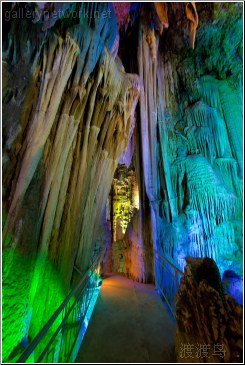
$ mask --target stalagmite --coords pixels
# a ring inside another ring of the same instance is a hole
[[[62,36],[54,31],[47,31],[47,41],[41,51],[29,88],[35,89],[39,83],[38,91],[26,116],[29,122],[25,124],[25,141],[17,156],[17,165],[16,174],[12,176],[11,199],[4,228],[4,233],[9,249],[7,256],[15,255],[12,251],[16,246],[18,251],[24,250],[25,244],[18,235],[24,229],[28,235],[27,222],[21,223],[21,211],[26,203],[26,199],[39,173],[40,190],[37,196],[36,208],[37,230],[35,234],[38,247],[32,246],[31,252],[28,285],[24,295],[29,304],[27,313],[22,312],[23,322],[31,313],[33,307],[36,314],[37,295],[41,283],[51,279],[53,271],[48,269],[51,261],[60,273],[60,278],[63,286],[67,291],[72,283],[74,264],[83,268],[88,268],[95,246],[97,230],[108,195],[115,170],[120,156],[127,146],[135,109],[139,95],[140,85],[139,76],[126,74],[122,64],[113,51],[113,56],[107,46],[113,50],[115,40],[117,35],[111,25],[102,17],[94,30],[83,23],[74,25]],[[38,314],[39,322],[31,316],[29,332],[32,338],[37,332],[51,309],[47,306],[47,311],[43,310]],[[54,22],[51,18],[45,25],[45,29],[49,29]],[[7,272],[4,278],[6,283],[12,280]],[[98,30],[104,27],[104,31],[98,36]],[[53,291],[48,300],[52,301]],[[11,241],[9,242],[9,232],[11,232]]]

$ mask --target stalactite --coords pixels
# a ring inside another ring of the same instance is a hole
[[[199,82],[200,88],[200,92],[202,97],[207,104],[208,105],[216,109],[219,113],[219,114],[223,116],[222,109],[219,92],[218,93],[219,82],[218,80],[211,76],[207,75],[200,78]]]
[[[160,20],[161,24],[163,28],[168,28],[169,24],[168,16],[167,3],[159,2],[154,2],[154,5],[158,16]],[[163,29],[159,30],[162,32]]]
[[[216,216],[221,221],[228,220],[229,216],[233,214],[235,199],[234,194],[228,192],[219,180],[211,166],[208,163],[206,159],[201,156],[196,156],[195,155],[187,157],[186,163],[187,183],[194,208],[198,210],[205,217],[207,217],[208,222],[212,222],[212,218]]]
[[[166,54],[158,57],[157,84],[158,91],[157,102],[157,116],[160,141],[160,151],[161,167],[164,172],[161,188],[161,208],[163,219],[158,218],[159,242],[160,250],[183,269],[186,263],[184,258],[188,255],[199,257],[207,256],[216,259],[222,273],[231,263],[222,250],[223,246],[230,250],[235,262],[239,261],[240,253],[237,238],[231,238],[236,226],[235,222],[241,214],[241,181],[238,177],[237,159],[230,138],[230,133],[225,114],[225,108],[221,100],[221,86],[225,89],[225,85],[233,85],[231,81],[218,80],[208,75],[198,77],[199,68],[194,63],[190,54],[184,59],[179,59],[165,50]],[[237,106],[236,119],[238,124],[239,105],[232,103]],[[232,93],[230,88],[226,95]],[[237,149],[241,152],[241,148],[237,145]],[[184,213],[185,219],[181,218]],[[231,234],[227,235],[229,229]]]
[[[241,104],[238,103],[238,99],[234,90],[232,90],[227,81],[223,80],[219,81],[209,76],[201,77],[201,88],[203,97],[207,101],[209,105],[217,109],[224,119],[226,124],[227,131],[229,134],[230,145],[232,150],[233,157],[237,159],[238,163],[239,171],[240,176],[242,176],[242,143],[241,139],[242,133],[242,126],[240,122],[238,122],[242,120],[242,115]],[[234,120],[236,121],[234,124]]]
[[[225,120],[230,140],[233,155],[236,159],[238,163],[239,171],[239,176],[242,177],[243,175],[243,156],[242,129],[242,123],[240,122],[242,119],[242,113],[241,106],[237,102],[237,98],[234,92],[229,86],[227,82],[221,82],[219,88],[220,99]]]
[[[164,106],[167,102],[166,98],[164,94],[163,87],[164,84],[168,85],[168,83],[162,81],[163,76],[165,79],[165,73],[163,64],[160,64],[157,75],[158,85],[158,125],[160,137],[160,147],[161,157],[163,165],[166,183],[170,206],[171,214],[172,217],[176,217],[177,213],[176,200],[174,196],[174,192],[172,183],[171,178],[170,168],[171,158],[167,150],[169,145],[168,142],[168,136],[165,117],[165,113]]]
[[[189,23],[190,39],[192,48],[194,49],[195,39],[196,35],[196,31],[198,24],[198,16],[195,4],[195,2],[190,2],[185,5],[185,12],[186,16],[189,21],[190,25]]]
[[[156,147],[155,143],[156,139],[156,91],[156,68],[155,61],[150,59],[150,50],[146,40],[146,34],[143,32],[141,36],[141,40],[139,48],[139,52],[138,56],[139,60],[140,77],[142,85],[142,90],[140,96],[141,120],[142,150],[144,165],[144,172],[146,188],[149,199],[153,201],[156,199],[156,193],[154,190],[154,186],[153,181],[157,181],[156,172],[157,172],[156,165],[157,158],[156,157]],[[151,91],[149,88],[150,85]]]
[[[39,96],[37,101],[36,112],[33,117],[27,138],[27,146],[23,158],[19,174],[10,207],[6,224],[6,229],[9,230],[20,208],[21,202],[34,174],[41,156],[43,148],[51,129],[60,103],[61,97],[75,62],[75,56],[78,50],[77,45],[70,39],[62,40],[56,37],[51,41],[50,45],[46,47],[43,54],[41,74],[42,75]],[[60,76],[62,73],[62,79]]]
[[[212,108],[205,104],[201,102],[196,102],[190,109],[187,117],[189,126],[193,125],[197,127],[208,127],[213,138],[211,149],[208,153],[212,153],[212,150],[216,150],[215,156],[220,157],[230,157],[231,155],[230,147],[226,128],[225,123],[221,116],[220,116],[215,108]]]
[[[133,215],[135,206],[133,201],[134,199],[134,172],[132,169],[128,169],[123,165],[119,165],[116,172],[116,175],[113,180],[113,229],[114,235],[113,240],[116,241],[117,231],[117,224],[119,224],[123,234],[125,233],[128,225]]]
[[[109,192],[114,173],[120,156],[127,146],[136,106],[139,96],[140,84],[138,76],[126,74],[119,58],[109,52],[116,37],[114,26],[115,18],[106,25],[107,20],[101,17],[100,22],[96,22],[96,28],[92,29],[82,22],[72,26],[61,35],[52,30],[47,30],[47,41],[42,49],[28,92],[35,91],[31,106],[25,106],[31,100],[28,95],[24,102],[25,121],[22,125],[26,138],[25,143],[16,152],[17,168],[9,178],[12,182],[10,204],[4,228],[9,257],[14,249],[25,252],[26,248],[25,236],[31,239],[32,230],[36,240],[30,250],[30,260],[33,265],[28,286],[23,292],[28,304],[27,314],[23,314],[22,322],[30,315],[30,333],[32,337],[40,330],[40,326],[48,319],[50,308],[40,311],[37,319],[31,316],[32,307],[37,309],[37,294],[44,280],[48,290],[47,281],[51,280],[52,270],[48,271],[47,260],[54,264],[63,289],[68,290],[72,284],[73,270],[75,264],[83,270],[87,268],[98,244],[97,230]],[[23,209],[28,209],[27,197],[30,193],[31,204],[35,204],[32,219],[37,221],[31,230],[27,227],[30,211],[24,223],[19,213]],[[40,179],[40,189],[37,194],[32,192],[33,186],[39,189],[36,179]],[[51,303],[55,296],[55,290],[49,293]],[[4,278],[7,283],[11,279],[7,273]],[[98,29],[104,29],[101,35]],[[32,196],[37,196],[35,202]]]
[[[151,57],[154,59],[156,59],[157,52],[156,39],[154,29],[149,29],[146,36],[146,39],[148,43],[150,49]]]
[[[215,161],[215,163],[219,166],[220,170],[220,171],[227,186],[237,193],[237,178],[238,180],[237,173],[237,163],[235,159],[231,158],[217,158]]]

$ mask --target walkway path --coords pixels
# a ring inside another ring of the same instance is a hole
[[[160,363],[175,362],[174,349],[174,325],[173,321],[169,316],[160,298],[152,285],[145,285],[134,282],[122,276],[114,274],[108,274],[103,281],[102,287],[80,350],[76,360],[77,363],[121,363],[141,363],[150,362]]]

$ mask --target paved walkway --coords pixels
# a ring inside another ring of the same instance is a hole
[[[134,282],[122,276],[114,274],[108,274],[104,279],[100,293],[80,350],[76,360],[77,363],[150,363],[162,363],[175,362],[174,349],[174,333],[175,329],[173,321],[169,316],[160,298],[152,285],[145,285]]]

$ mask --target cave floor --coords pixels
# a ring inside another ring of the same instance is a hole
[[[156,291],[153,285],[146,285],[137,283],[122,276],[114,274],[107,274],[104,279],[98,299],[82,344],[76,360],[77,363],[153,363],[162,363],[175,362],[174,348],[175,342],[174,334],[175,326]]]

